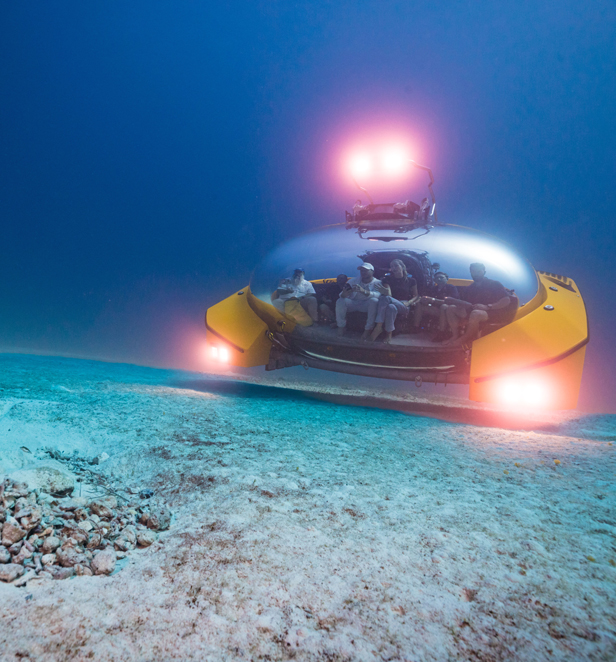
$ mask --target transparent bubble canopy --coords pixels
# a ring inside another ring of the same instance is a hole
[[[469,264],[479,261],[485,265],[488,277],[500,281],[506,288],[514,289],[522,305],[534,297],[538,288],[537,276],[533,266],[508,245],[490,235],[464,227],[449,225],[414,227],[403,231],[383,228],[373,229],[360,233],[341,224],[329,226],[304,234],[282,244],[266,256],[253,273],[251,281],[251,292],[263,300],[269,302],[271,293],[276,289],[281,279],[290,277],[296,268],[304,268],[306,280],[333,278],[342,273],[352,277],[358,274],[357,268],[363,259],[375,264],[377,278],[393,257],[412,255],[419,258],[422,264],[435,263],[452,278],[470,279]],[[422,281],[418,278],[421,293]]]

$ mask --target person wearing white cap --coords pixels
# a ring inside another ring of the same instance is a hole
[[[346,322],[347,312],[367,312],[367,319],[362,339],[366,339],[374,327],[380,294],[379,290],[382,286],[381,281],[374,278],[374,268],[372,264],[365,262],[358,267],[360,276],[349,279],[336,303],[336,321],[339,335],[344,335],[346,328]]]

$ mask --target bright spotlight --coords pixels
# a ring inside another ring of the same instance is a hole
[[[404,172],[409,162],[408,158],[401,148],[393,147],[385,150],[381,155],[381,165],[384,173],[390,176],[398,175]]]
[[[511,406],[520,406],[534,408],[547,406],[549,403],[549,390],[545,384],[540,381],[536,381],[532,379],[516,378],[512,378],[503,381],[499,384],[497,394],[498,398],[504,405]]]
[[[534,407],[546,406],[548,399],[548,391],[544,384],[537,382],[527,382],[524,387],[523,400],[525,404]]]
[[[509,405],[513,405],[517,404],[520,400],[521,393],[519,384],[513,381],[507,381],[501,384],[499,393],[500,399],[503,403]]]
[[[209,348],[209,354],[212,359],[218,362],[223,363],[229,363],[231,358],[230,352],[227,347],[221,346],[211,345]]]
[[[365,177],[371,174],[373,167],[372,160],[368,154],[357,154],[350,160],[350,169],[353,176],[357,178]]]

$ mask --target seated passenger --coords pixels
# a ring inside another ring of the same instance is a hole
[[[377,311],[378,299],[380,294],[377,288],[382,285],[380,280],[374,278],[374,267],[369,263],[364,263],[358,267],[361,276],[352,278],[345,285],[336,303],[336,321],[338,329],[338,335],[344,335],[346,328],[346,321],[347,313],[357,311],[367,313],[367,320],[362,339],[366,339],[374,327]]]
[[[460,345],[470,342],[478,337],[480,324],[487,321],[499,323],[506,323],[510,321],[511,315],[511,296],[500,282],[485,277],[486,269],[482,263],[472,263],[470,267],[470,273],[473,280],[472,284],[465,288],[461,299],[447,297],[443,306],[449,328],[452,334],[451,344]],[[460,321],[467,320],[466,328],[463,335],[459,336]]]
[[[409,315],[410,307],[414,305],[418,299],[417,282],[414,278],[408,276],[406,266],[402,260],[394,259],[390,265],[391,273],[386,275],[381,284],[377,289],[382,295],[378,302],[376,325],[370,339],[374,341],[382,332],[384,327],[386,332],[385,343],[391,342],[396,319],[399,314],[405,317]]]
[[[421,297],[414,309],[414,326],[410,333],[419,333],[421,330],[421,324],[424,317],[439,317],[439,323],[438,330],[440,334],[444,333],[446,328],[447,320],[443,310],[441,310],[445,298],[448,297],[459,299],[460,297],[457,287],[448,283],[448,275],[441,271],[434,273],[434,283],[429,290],[426,296]]]
[[[330,283],[325,286],[322,298],[322,302],[319,307],[319,311],[324,321],[329,322],[335,321],[335,309],[337,300],[338,300],[343,289],[349,279],[345,274],[338,275],[335,283]]]
[[[291,279],[282,279],[278,288],[271,296],[271,300],[274,306],[281,312],[295,318],[298,322],[304,326],[309,326],[314,322],[318,320],[318,315],[316,293],[314,287],[310,281],[305,280],[304,275],[305,273],[303,269],[299,268],[295,269]],[[302,314],[302,308],[308,315]]]

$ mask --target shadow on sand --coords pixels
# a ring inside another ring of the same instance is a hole
[[[225,379],[174,380],[170,385],[177,388],[187,389],[214,394],[253,399],[305,402],[315,400],[345,406],[363,407],[397,411],[413,415],[433,418],[453,423],[518,430],[533,430],[561,436],[568,436],[601,441],[616,441],[616,415],[587,415],[580,412],[519,413],[514,411],[500,410],[484,406],[479,403],[459,401],[455,402],[430,401],[430,396],[415,400],[400,400],[363,394],[329,393],[303,390]]]

